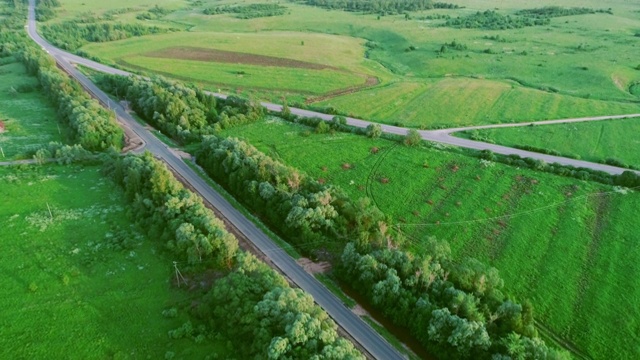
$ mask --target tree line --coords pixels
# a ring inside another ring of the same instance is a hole
[[[178,30],[153,26],[148,26],[141,24],[117,23],[95,23],[81,24],[76,21],[64,21],[66,22],[41,26],[41,30],[44,37],[54,45],[62,49],[70,51],[74,51],[86,44],[92,42],[104,42],[120,40],[128,38],[153,34],[160,34]]]
[[[469,28],[493,30],[502,30],[519,28],[542,25],[548,25],[551,20],[547,17],[542,17],[542,18],[527,16],[518,16],[504,15],[492,10],[487,10],[483,12],[479,11],[473,14],[463,17],[459,17],[448,19],[443,26],[458,28]]]
[[[206,15],[231,14],[235,14],[235,17],[242,19],[248,19],[283,15],[287,12],[287,8],[278,4],[251,4],[247,5],[226,5],[207,8],[202,12]]]
[[[347,242],[342,239],[354,239],[367,243],[382,243],[386,226],[384,215],[366,198],[352,203],[343,190],[336,187],[322,184],[297,170],[269,157],[252,146],[238,139],[210,136],[205,138],[196,154],[196,160],[210,176],[251,209],[287,239],[299,247],[304,248],[310,244],[316,244],[316,248],[335,246],[340,243],[340,248]]]
[[[321,308],[317,306],[309,295],[298,289],[292,289],[281,275],[253,256],[240,250],[236,238],[225,230],[224,224],[208,209],[203,205],[201,198],[183,187],[174,177],[164,164],[147,152],[141,156],[129,155],[124,157],[114,156],[105,162],[104,171],[124,192],[126,199],[130,204],[129,213],[147,234],[149,239],[157,239],[177,259],[189,264],[189,271],[215,270],[220,274],[191,313],[212,329],[221,329],[233,343],[238,354],[246,358],[312,358],[323,359],[364,358],[349,342],[338,335],[336,325]]]
[[[301,2],[308,5],[331,9],[355,12],[386,14],[401,14],[410,11],[414,11],[427,10],[436,8],[445,9],[455,9],[460,7],[458,5],[439,2],[434,2],[431,0],[298,0]]]
[[[26,66],[28,73],[36,75],[43,90],[51,101],[56,105],[59,117],[72,131],[73,140],[84,148],[91,151],[103,151],[110,148],[121,149],[123,144],[124,134],[117,122],[114,114],[103,108],[98,101],[92,98],[83,90],[81,86],[56,67],[55,61],[36,47],[30,44],[22,44],[23,48],[13,55]]]
[[[277,228],[284,238],[303,249],[312,243],[315,250],[324,247],[340,248],[348,242],[339,261],[337,273],[340,279],[362,294],[388,318],[396,324],[409,329],[420,342],[442,358],[490,358],[494,356],[513,356],[517,358],[533,358],[564,359],[565,354],[549,348],[537,337],[531,307],[528,303],[523,306],[506,297],[502,291],[503,283],[496,269],[487,267],[475,259],[468,259],[457,265],[451,260],[447,244],[428,239],[424,256],[392,248],[403,242],[401,237],[390,230],[385,216],[365,198],[353,202],[340,188],[320,184],[302,174],[298,170],[278,162],[238,139],[211,137],[206,138],[196,156],[197,161],[211,177],[244,203],[268,223]]]
[[[548,18],[568,16],[588,14],[605,13],[612,14],[611,8],[607,9],[595,9],[591,8],[579,7],[565,8],[557,6],[545,6],[545,7],[530,9],[526,9],[517,11],[516,14],[517,15],[527,16],[539,18]]]
[[[137,114],[167,135],[183,143],[199,140],[202,135],[210,134],[229,126],[250,122],[262,118],[264,110],[257,102],[233,96],[223,99],[217,99],[198,88],[160,77],[154,77],[150,79],[144,79],[140,77],[126,77],[104,74],[98,80],[98,84],[106,91],[121,98],[126,99]]]

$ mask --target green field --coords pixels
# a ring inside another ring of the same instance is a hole
[[[416,127],[435,127],[455,125],[512,122],[592,115],[635,113],[640,109],[640,99],[630,89],[640,79],[639,52],[634,46],[635,33],[640,27],[640,5],[623,0],[543,2],[481,2],[470,0],[452,1],[466,8],[456,10],[440,9],[411,13],[408,21],[404,15],[383,16],[327,10],[289,2],[283,3],[289,11],[285,15],[246,20],[227,14],[211,16],[201,12],[212,4],[166,1],[167,7],[176,10],[161,19],[143,23],[178,27],[189,31],[87,45],[82,49],[107,61],[120,61],[180,78],[201,81],[211,89],[214,82],[224,91],[241,91],[272,100],[286,98],[334,106],[343,112],[387,123],[399,123]],[[549,25],[507,30],[457,29],[440,26],[445,20],[422,20],[421,17],[432,15],[464,16],[489,9],[508,15],[518,10],[547,5],[611,8],[613,14],[590,14],[553,18]],[[271,56],[333,66],[350,73],[335,72],[318,83],[318,77],[308,74],[305,79],[294,66],[278,70],[240,61],[234,67],[214,61],[196,64],[178,57],[174,60],[181,66],[169,67],[169,60],[148,57],[149,52],[176,46],[189,46]],[[334,91],[364,84],[363,75],[378,77],[379,87],[363,87],[348,91]],[[62,0],[63,6],[71,9],[66,19],[73,19],[80,11],[79,0]],[[443,44],[453,42],[464,45],[463,49],[440,53]],[[133,13],[118,15],[118,21],[139,22]],[[118,7],[113,4],[95,6],[95,13]],[[147,2],[141,0],[131,7],[146,10]],[[254,76],[236,76],[243,71]],[[289,78],[280,74],[291,71]],[[215,6],[233,2],[223,1]]]
[[[640,251],[635,245],[640,238],[634,229],[640,196],[637,192],[486,162],[438,149],[408,148],[386,140],[375,140],[347,134],[304,136],[305,127],[271,120],[224,131],[224,135],[242,137],[268,154],[303,170],[314,178],[339,185],[355,197],[370,196],[381,210],[393,217],[401,231],[408,236],[408,246],[416,251],[421,249],[421,239],[432,235],[449,242],[456,257],[471,256],[488,262],[499,269],[509,292],[519,299],[530,298],[542,323],[593,358],[633,358],[639,356],[640,315],[636,305],[640,299],[640,291],[633,283],[640,274]],[[371,153],[374,147],[378,148],[378,154]]]
[[[208,342],[199,345],[190,340],[172,340],[166,333],[181,326],[188,318],[185,309],[191,303],[190,294],[171,285],[173,270],[171,260],[163,256],[161,248],[137,232],[128,219],[120,191],[100,174],[100,166],[44,166],[42,167],[0,168],[2,206],[0,210],[0,262],[5,275],[2,279],[0,358],[163,358],[168,350],[183,358],[202,358],[215,352],[226,354],[224,343]],[[118,242],[108,241],[109,234],[117,234],[122,230],[131,243],[124,251],[109,246]],[[161,311],[173,307],[179,309],[177,318],[164,318]]]
[[[398,82],[323,101],[320,105],[331,106],[355,116],[385,123],[398,124],[411,127],[424,127],[429,128],[459,126],[478,124],[503,123],[543,120],[551,118],[565,118],[585,116],[628,114],[640,111],[640,106],[635,104],[585,99],[567,95],[555,94],[516,86],[514,82],[508,82],[462,78],[446,78],[442,80],[410,81]]]
[[[561,154],[590,161],[602,162],[608,159],[615,159],[632,166],[640,166],[640,152],[636,150],[640,147],[640,141],[637,136],[640,131],[640,118],[618,120],[548,125],[495,129],[475,130],[473,134],[500,144],[508,146],[516,146],[527,145],[542,149],[555,150]],[[469,137],[471,133],[458,133],[463,137]]]
[[[353,74],[337,72],[332,70],[315,70],[278,67],[269,67],[235,64],[226,64],[174,59],[164,59],[140,57],[129,57],[121,63],[134,66],[146,70],[180,79],[202,83],[213,89],[217,86],[226,86],[233,85],[240,88],[244,87],[276,89],[280,90],[316,94],[321,94],[342,88],[364,84],[365,78]]]
[[[11,62],[0,66],[0,119],[5,125],[5,132],[0,133],[0,146],[4,155],[0,154],[0,161],[5,161],[25,158],[25,153],[53,141],[63,142],[65,138],[64,127],[58,125],[57,116],[54,109],[50,107],[49,103],[42,92],[38,90],[38,79],[27,75],[25,67],[21,63]],[[3,62],[12,60],[12,58],[5,58]]]

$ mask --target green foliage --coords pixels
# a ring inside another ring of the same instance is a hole
[[[234,236],[226,231],[223,223],[214,216],[212,212],[203,205],[201,198],[184,188],[173,176],[166,167],[149,153],[139,156],[129,155],[125,157],[112,159],[106,164],[105,171],[123,189],[127,199],[130,203],[130,211],[133,217],[150,237],[166,244],[169,249],[182,260],[192,265],[211,263],[218,267],[231,267],[235,255],[238,249],[238,243]]]
[[[205,139],[200,150],[196,154],[197,161],[213,179],[246,204],[269,224],[276,225],[277,231],[294,243],[303,247],[307,244],[314,243],[330,246],[341,238],[356,237],[365,243],[382,241],[383,235],[379,225],[385,220],[381,213],[367,201],[350,202],[341,189],[324,185],[303,175],[297,170],[287,166],[267,156],[251,146],[237,139],[211,136]]]
[[[336,325],[321,308],[314,303],[313,298],[298,289],[291,289],[284,278],[251,255],[245,254],[239,257],[235,268],[230,274],[217,281],[204,299],[205,304],[200,307],[200,315],[211,320],[211,324],[225,324],[230,338],[237,344],[236,351],[245,358],[309,358],[328,359],[349,358],[360,359],[364,357],[349,342],[338,336]]]
[[[91,42],[104,42],[113,41],[153,34],[160,34],[178,30],[138,24],[120,23],[104,23],[78,24],[77,21],[65,21],[65,22],[42,26],[40,28],[44,37],[54,45],[65,50],[73,51],[78,49],[84,45]]]
[[[456,262],[470,255],[497,268],[505,281],[505,292],[520,300],[530,298],[535,307],[538,321],[560,338],[572,342],[586,354],[607,354],[615,347],[616,357],[634,357],[635,351],[625,347],[628,338],[610,337],[611,332],[621,331],[613,324],[628,318],[639,318],[637,310],[631,315],[608,311],[613,308],[634,309],[634,299],[640,295],[628,274],[639,270],[640,251],[630,245],[636,237],[634,224],[639,194],[625,189],[528,170],[529,163],[523,159],[510,159],[511,163],[522,162],[519,168],[496,163],[498,155],[484,151],[482,160],[468,156],[458,150],[434,144],[420,147],[397,146],[397,142],[347,134],[298,136],[307,127],[270,120],[227,130],[221,135],[241,137],[253,143],[263,152],[277,152],[279,160],[303,170],[309,176],[343,188],[352,199],[370,195],[375,204],[406,237],[401,246],[415,254],[433,253],[423,245],[427,236],[448,240]],[[553,166],[554,171],[578,175],[579,170]],[[375,180],[382,175],[390,180],[387,185]],[[344,163],[354,164],[348,172],[341,168]],[[619,292],[631,292],[629,297],[618,297]],[[626,266],[610,268],[612,261]],[[379,155],[372,155],[371,148],[376,146]],[[535,130],[543,126],[520,128]],[[349,146],[336,146],[337,141]],[[528,278],[523,273],[537,274]],[[621,239],[611,243],[605,239]],[[522,311],[527,312],[524,301]]]
[[[156,4],[155,6],[146,12],[137,15],[136,18],[140,20],[156,20],[161,18],[170,13],[172,11],[162,7],[161,7]]]
[[[36,0],[36,17],[37,21],[45,22],[55,17],[56,15],[54,8],[60,7],[60,2],[57,0]]]
[[[500,30],[520,28],[539,25],[548,25],[551,21],[547,18],[538,18],[523,16],[519,16],[513,17],[509,15],[504,15],[492,10],[487,10],[483,12],[478,11],[474,14],[463,17],[459,17],[447,20],[445,26],[457,28],[496,30]]]
[[[144,350],[145,356],[160,360],[168,349],[182,356],[203,359],[215,349],[224,358],[230,358],[234,351],[226,352],[220,343],[227,341],[211,338],[199,345],[191,341],[174,341],[168,346],[167,332],[188,320],[188,312],[182,311],[174,318],[165,318],[161,314],[166,307],[188,308],[195,294],[169,285],[171,275],[171,257],[164,256],[157,243],[135,232],[135,227],[126,214],[126,203],[120,188],[101,175],[98,166],[49,164],[44,166],[0,167],[0,176],[2,205],[0,209],[0,249],[3,265],[20,276],[5,276],[0,281],[3,295],[0,299],[4,321],[11,322],[11,326],[3,327],[0,339],[0,358],[44,359],[83,358],[116,358]],[[126,232],[135,246],[126,251],[112,248],[107,235]],[[117,314],[118,321],[103,322],[105,313]],[[29,338],[38,339],[29,346],[20,346],[27,332]],[[40,227],[38,221],[46,222],[46,226]],[[46,204],[52,209],[52,219]],[[44,307],[48,315],[42,316]]]
[[[336,0],[299,0],[308,5],[316,6],[331,9],[358,12],[388,14],[401,14],[410,11],[415,11],[432,9],[436,8],[445,9],[458,9],[459,5],[439,2],[432,2],[432,0],[403,0],[397,1],[375,0],[354,0],[350,1]]]
[[[422,139],[422,137],[418,131],[414,129],[410,129],[405,137],[403,141],[404,144],[408,146],[415,146],[421,143]]]
[[[173,139],[185,143],[197,140],[203,135],[212,134],[216,131],[231,126],[252,122],[262,118],[264,114],[264,108],[256,101],[246,99],[235,96],[229,96],[223,100],[217,100],[214,96],[207,94],[198,88],[160,77],[145,79],[138,77],[125,77],[114,75],[102,75],[98,82],[107,92],[127,99],[137,114]]]
[[[248,5],[226,5],[208,8],[204,10],[204,14],[209,15],[215,15],[228,13],[233,14],[240,19],[250,19],[264,17],[269,17],[283,15],[287,12],[287,7],[277,4],[250,4]]]
[[[611,165],[625,167],[640,167],[640,153],[635,151],[634,136],[640,129],[640,120],[635,118],[604,121],[545,125],[496,129],[486,129],[463,133],[457,133],[457,136],[519,148],[530,151],[581,159],[594,162],[607,163]],[[610,157],[619,160],[615,163],[607,162]],[[576,141],[566,141],[570,138]]]
[[[355,245],[349,243],[343,252],[338,273],[341,279],[370,299],[373,305],[396,324],[407,328],[429,349],[448,358],[462,358],[485,359],[507,354],[511,351],[505,344],[506,340],[515,336],[528,342],[528,358],[535,358],[533,352],[549,359],[569,359],[568,354],[548,347],[537,337],[534,327],[533,318],[523,312],[523,307],[505,298],[502,292],[503,283],[495,269],[487,267],[473,258],[452,266],[448,244],[429,239],[426,245],[427,251],[417,255],[403,251],[383,248],[360,253]]]
[[[550,18],[568,16],[588,14],[605,13],[609,14],[613,14],[611,8],[607,9],[596,9],[581,7],[565,8],[558,6],[546,6],[546,7],[530,9],[520,10],[515,13],[518,15],[529,16],[539,18]]]
[[[103,151],[110,148],[121,149],[124,137],[123,131],[118,125],[113,114],[102,107],[97,100],[92,98],[74,81],[57,68],[54,61],[40,50],[32,46],[30,46],[14,55],[25,64],[29,73],[36,74],[43,89],[51,100],[58,107],[58,114],[64,123],[72,129],[74,141],[86,149],[94,151]]]
[[[379,138],[382,134],[382,129],[380,125],[378,124],[373,123],[369,125],[368,125],[366,129],[366,135],[371,138]]]

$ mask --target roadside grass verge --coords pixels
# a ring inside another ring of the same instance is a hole
[[[604,162],[608,159],[616,160],[626,165],[640,167],[640,141],[637,136],[640,132],[640,118],[628,118],[615,120],[562,124],[519,127],[496,129],[488,129],[457,133],[454,135],[466,138],[479,137],[502,145],[516,147],[525,145],[549,151],[555,151],[564,155],[589,161]]]

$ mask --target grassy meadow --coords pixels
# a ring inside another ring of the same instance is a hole
[[[62,142],[66,139],[65,128],[58,125],[56,112],[50,105],[44,94],[40,91],[37,79],[27,75],[25,67],[11,58],[3,58],[0,67],[0,119],[5,125],[5,131],[0,134],[0,161],[7,161],[25,158],[27,152],[53,141]]]
[[[392,216],[401,232],[407,235],[408,247],[421,252],[421,239],[432,236],[449,241],[455,257],[473,256],[498,268],[505,281],[507,291],[520,299],[531,298],[539,320],[556,334],[593,358],[631,358],[639,356],[640,313],[636,310],[640,292],[634,285],[635,278],[640,275],[640,251],[635,245],[640,238],[634,229],[635,217],[640,202],[639,193],[484,161],[435,148],[408,148],[384,139],[372,139],[346,134],[305,136],[306,127],[271,119],[267,121],[226,130],[223,135],[242,137],[270,155],[305,171],[309,176],[339,185],[355,197],[369,196],[383,212]]]
[[[502,145],[511,146],[527,145],[542,149],[554,150],[564,155],[591,161],[602,162],[608,159],[615,159],[632,166],[640,167],[640,152],[636,150],[640,147],[640,140],[637,135],[640,131],[640,118],[630,118],[628,119],[564,124],[518,127],[510,128],[475,130],[473,134]],[[470,133],[460,132],[458,136],[469,137]]]
[[[331,106],[356,116],[383,123],[398,124],[411,127],[436,128],[480,124],[493,124],[545,120],[551,118],[565,118],[585,116],[628,114],[640,111],[640,106],[636,104],[585,99],[578,97],[539,91],[518,86],[512,81],[498,81],[451,77],[440,80],[410,81],[401,81],[322,101],[320,105]]]
[[[251,19],[238,19],[233,14],[205,15],[203,9],[234,2],[198,3],[167,0],[158,4],[175,11],[158,20],[142,22],[134,16],[150,6],[143,0],[127,5],[134,12],[118,15],[116,21],[162,24],[182,28],[183,32],[141,37],[113,42],[89,44],[83,50],[106,61],[116,61],[183,79],[201,81],[210,89],[215,82],[224,91],[242,91],[273,100],[283,97],[335,107],[344,112],[382,122],[425,128],[455,125],[513,122],[592,115],[633,113],[640,109],[640,98],[630,90],[640,78],[640,51],[635,44],[635,33],[640,27],[640,5],[623,0],[542,2],[483,2],[472,0],[451,1],[465,8],[457,9],[440,9],[411,13],[408,21],[403,14],[383,16],[327,10],[288,2],[281,4],[289,9],[286,15]],[[508,16],[518,10],[548,5],[611,8],[614,15],[601,13],[553,18],[549,25],[507,30],[458,29],[441,26],[445,20],[422,20],[431,15],[464,16],[490,8]],[[233,65],[214,61],[192,62],[178,56],[171,60],[180,66],[170,67],[168,59],[159,60],[147,54],[176,46],[189,46],[270,56],[332,66],[340,69],[322,74],[300,74],[298,68],[285,66],[279,69],[238,61]],[[62,0],[63,9],[70,8],[69,13],[59,12],[62,18],[73,18],[82,12],[81,0]],[[378,87],[363,86],[363,75],[378,77]],[[118,8],[116,4],[95,5],[95,13]],[[454,41],[461,46],[441,52],[442,46]]]
[[[189,293],[172,286],[173,267],[170,259],[163,256],[161,248],[137,232],[128,219],[123,197],[117,188],[100,174],[100,166],[70,166],[14,167],[0,167],[0,198],[4,199],[0,212],[0,263],[5,275],[0,281],[3,292],[0,302],[0,358],[59,358],[78,359],[101,358],[163,358],[167,352],[172,352],[179,358],[203,358],[216,352],[227,356],[226,343],[215,340],[196,345],[193,340],[168,338],[167,332],[181,326],[188,318],[184,310],[191,302]],[[161,312],[174,306],[178,311],[177,317],[164,317]],[[125,249],[117,249],[123,243],[116,240],[120,233],[128,239]]]

